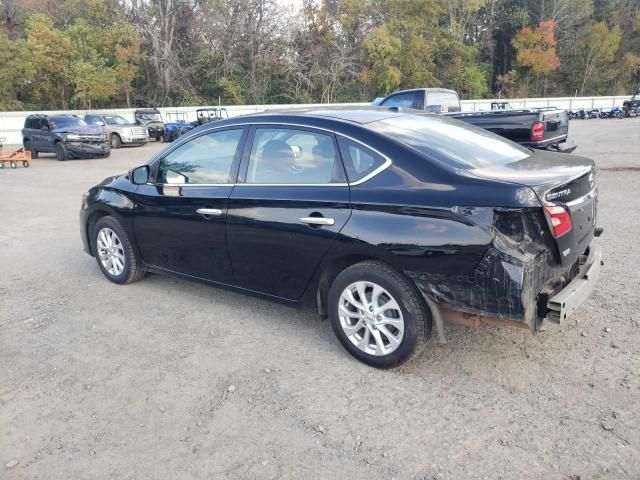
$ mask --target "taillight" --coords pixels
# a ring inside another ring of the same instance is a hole
[[[531,140],[534,141],[539,141],[543,140],[543,135],[545,128],[545,126],[543,122],[536,122],[532,125],[531,132]]]
[[[552,228],[552,231],[554,238],[558,238],[569,232],[572,228],[572,221],[568,211],[563,206],[545,206],[544,208]]]

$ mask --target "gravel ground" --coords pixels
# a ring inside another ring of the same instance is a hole
[[[602,243],[606,262],[594,296],[563,326],[550,326],[537,337],[521,330],[447,325],[447,345],[431,340],[424,354],[402,368],[382,372],[352,360],[334,338],[327,322],[310,313],[198,284],[151,275],[135,285],[119,286],[105,280],[93,259],[82,252],[77,216],[82,192],[102,179],[141,163],[162,145],[117,150],[107,159],[59,162],[47,157],[33,161],[31,169],[0,170],[0,478],[7,479],[190,479],[348,478],[353,479],[640,479],[640,273],[640,193],[640,119],[572,121],[571,131],[579,153],[595,159],[600,167]]]

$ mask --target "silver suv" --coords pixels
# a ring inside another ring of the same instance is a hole
[[[132,123],[120,115],[104,114],[92,114],[84,116],[84,121],[90,125],[94,125],[103,126],[111,144],[111,148],[116,149],[124,144],[131,145],[144,145],[148,140],[147,129]]]

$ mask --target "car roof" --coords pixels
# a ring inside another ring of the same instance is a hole
[[[426,87],[424,88],[417,88],[401,90],[392,92],[391,94],[387,95],[387,97],[392,95],[404,93],[409,93],[417,91],[436,92],[458,93],[455,90],[443,88],[438,88]]]
[[[234,117],[224,122],[227,122],[239,119],[247,119],[251,118],[251,122],[268,121],[272,120],[283,121],[285,116],[289,120],[293,118],[304,119],[308,120],[315,119],[335,120],[363,125],[374,122],[391,118],[397,118],[399,112],[394,112],[385,107],[365,106],[360,107],[348,106],[343,107],[314,107],[287,109],[281,109],[244,115],[240,117]]]
[[[72,114],[32,114],[27,117],[27,118],[34,117],[71,117],[80,118],[79,116]]]

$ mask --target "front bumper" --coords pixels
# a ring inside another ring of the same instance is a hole
[[[83,156],[87,155],[91,156],[98,155],[105,155],[110,153],[110,146],[109,142],[99,143],[66,142],[65,144],[69,152],[70,153],[75,156]]]
[[[137,144],[143,144],[148,142],[148,138],[147,136],[141,137],[131,137],[123,136],[122,139],[123,143],[130,144],[128,143]]]
[[[588,297],[592,291],[598,279],[600,273],[602,262],[602,253],[600,247],[592,244],[587,259],[573,280],[560,291],[547,301],[547,312],[545,320],[558,324],[567,319]]]

